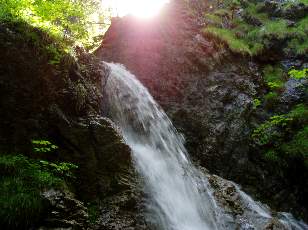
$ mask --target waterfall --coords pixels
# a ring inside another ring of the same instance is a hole
[[[227,229],[236,229],[231,223],[230,217],[216,202],[213,195],[213,190],[210,186],[205,176],[191,163],[184,145],[184,137],[178,133],[165,113],[155,101],[144,86],[137,80],[135,76],[128,71],[121,64],[106,63],[109,67],[111,72],[106,87],[106,92],[109,103],[109,110],[111,118],[120,128],[126,142],[132,150],[135,168],[143,180],[144,184],[144,191],[147,196],[146,204],[147,212],[147,221],[158,229],[163,230],[204,230]],[[260,212],[262,214],[260,218],[267,220],[272,217],[269,211],[258,208],[257,212],[253,210],[254,213]],[[258,207],[246,194],[240,192],[241,197],[249,203],[253,203],[252,207]],[[287,223],[281,222],[286,226],[289,224],[288,219],[285,215],[283,220]],[[244,229],[262,229],[257,226],[254,228],[241,228]],[[304,228],[287,228],[285,229],[306,229]]]

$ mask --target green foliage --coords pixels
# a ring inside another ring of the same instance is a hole
[[[295,5],[301,4],[308,5],[308,1],[306,0],[295,0],[291,1],[287,1],[283,4],[283,8],[284,8],[286,9],[291,7]]]
[[[89,47],[94,41],[94,37],[98,35],[101,31],[102,24],[96,23],[99,19],[104,20],[102,16],[102,11],[99,10],[101,2],[98,0],[22,0],[0,0],[0,21],[23,21],[47,33],[64,46],[68,48],[72,45],[77,44],[82,44]]]
[[[258,36],[262,38],[269,37],[277,39],[283,39],[287,37],[291,31],[288,29],[286,20],[282,19],[278,19],[280,20],[270,21],[268,21],[260,30]]]
[[[268,107],[272,107],[277,101],[279,97],[279,96],[277,92],[270,92],[264,96],[264,98]]]
[[[308,42],[306,38],[307,38],[308,34],[308,17],[305,17],[296,23],[296,25],[292,30],[294,35],[288,44],[287,48],[285,49],[288,50],[293,51],[293,53],[300,55],[306,54],[308,51]]]
[[[299,122],[304,124],[308,122],[308,107],[306,105],[302,104],[297,104],[294,109],[288,113],[288,116],[293,119]]]
[[[43,209],[43,204],[40,195],[40,191],[45,188],[48,188],[52,186],[61,186],[62,180],[56,177],[50,172],[42,170],[40,164],[34,161],[33,161],[22,155],[13,156],[7,155],[2,155],[0,158],[0,169],[2,177],[0,180],[0,220],[2,227],[12,229],[21,227],[25,228],[36,222],[39,218]]]
[[[240,53],[244,55],[247,54],[251,55],[252,54],[250,49],[247,43],[243,40],[236,38],[235,34],[230,30],[221,28],[209,27],[204,30],[204,32],[205,34],[221,40],[223,42],[228,45],[228,46],[233,52]]]
[[[262,23],[266,23],[269,19],[268,15],[265,13],[261,12],[261,7],[262,9],[263,5],[261,2],[256,4],[250,2],[245,9],[244,14],[252,16],[256,18],[262,22]]]
[[[254,131],[252,135],[253,138],[258,144],[263,145],[267,144],[275,138],[280,136],[279,128],[285,127],[292,118],[289,117],[285,115],[275,115],[277,116],[272,116],[269,120],[261,125],[256,129]]]
[[[37,160],[31,159],[23,155],[0,155],[0,172],[2,176],[0,180],[0,222],[5,229],[11,229],[20,228],[24,229],[30,227],[38,221],[44,209],[44,205],[40,193],[44,190],[50,188],[58,188],[63,187],[64,181],[74,178],[73,171],[79,167],[71,163],[62,162],[58,163],[51,162],[44,160]],[[47,140],[32,140],[33,149],[35,153],[50,153],[58,148],[58,147]]]
[[[261,105],[261,100],[257,98],[258,99],[254,99],[253,102],[253,108],[255,109]]]
[[[274,90],[282,88],[284,84],[284,73],[282,69],[276,66],[267,65],[263,70],[264,77],[265,81],[270,89]]]
[[[290,77],[296,79],[300,79],[307,78],[308,76],[308,69],[299,70],[293,69],[292,69],[288,72]]]
[[[285,44],[282,48],[286,52],[301,55],[306,54],[308,50],[308,43],[307,39],[308,33],[308,17],[303,18],[296,22],[294,26],[289,24],[287,20],[279,18],[273,18],[264,11],[264,3],[250,2],[246,1],[233,5],[232,1],[227,0],[223,1],[224,8],[217,9],[212,12],[205,15],[205,17],[209,19],[209,25],[204,29],[205,34],[210,35],[217,40],[219,40],[228,45],[231,51],[245,55],[256,56],[263,53],[264,49],[271,49],[271,45],[274,41],[278,40]],[[242,8],[244,17],[233,17],[234,11],[238,7]],[[251,21],[259,21],[257,25]]]
[[[308,32],[308,16],[305,17],[301,19],[301,20],[297,22],[296,26],[296,30],[298,30],[298,32],[303,33],[303,34]]]
[[[275,161],[281,164],[287,165],[290,158],[298,158],[302,159],[308,169],[308,107],[303,104],[299,104],[287,114],[273,116],[267,121],[262,124],[257,128],[253,132],[252,136],[256,144],[265,147],[264,158],[271,161]]]
[[[278,152],[276,152],[273,150],[269,150],[264,153],[264,158],[270,161],[277,162],[279,162],[279,157],[277,153]]]
[[[72,172],[73,170],[78,168],[78,166],[74,164],[70,163],[63,162],[56,164],[57,163],[52,163],[47,161],[41,160],[40,163],[40,165],[42,169],[53,173],[53,174],[62,178],[74,178],[74,176]]]
[[[223,22],[221,21],[223,21],[221,16],[214,14],[205,14],[205,17],[213,23],[211,24],[217,25],[215,26],[220,26]]]
[[[292,49],[294,53],[299,55],[303,55],[307,53],[308,51],[308,40],[303,39],[299,39],[295,38],[296,39],[292,39],[289,43],[287,48],[285,49],[288,50],[288,49],[292,51]]]
[[[296,0],[295,3],[301,3],[305,5],[308,5],[308,0]]]
[[[291,141],[283,144],[282,146],[282,150],[287,154],[290,156],[302,156],[305,162],[305,164],[308,168],[308,126],[305,126],[303,129],[296,133],[297,134],[293,137]]]
[[[53,151],[59,148],[57,147],[59,146],[57,146],[46,140],[32,140],[33,148],[34,152],[39,153],[45,153]]]
[[[97,203],[93,202],[94,203],[90,203],[87,208],[88,210],[88,212],[90,223],[92,223],[92,224],[96,222],[99,216],[99,210],[100,212],[99,205]]]

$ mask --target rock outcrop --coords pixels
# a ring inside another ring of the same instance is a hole
[[[172,1],[157,18],[141,21],[133,17],[115,18],[105,36],[101,47],[96,51],[96,55],[102,60],[124,64],[147,88],[168,114],[179,131],[185,134],[186,140],[186,146],[193,159],[214,173],[241,184],[246,191],[284,211],[297,211],[302,216],[307,216],[307,211],[302,202],[305,192],[301,184],[295,185],[298,189],[287,189],[292,181],[285,180],[284,175],[263,160],[258,148],[252,143],[251,136],[253,129],[262,121],[273,115],[263,109],[254,109],[254,99],[263,96],[267,91],[260,67],[262,58],[255,60],[235,54],[222,47],[217,46],[213,40],[203,35],[202,31],[204,24],[197,13],[204,12],[207,6],[196,4],[200,1],[189,1],[189,5],[183,1]],[[288,100],[280,111],[286,111],[294,103],[293,99],[299,101],[303,99],[300,90],[295,90],[296,84],[288,82],[282,100]],[[276,193],[280,190],[285,190],[284,194],[293,194],[294,199],[281,202]],[[278,48],[279,52],[272,55],[279,56],[279,60],[286,61],[279,53],[282,49]],[[264,60],[270,57],[265,54]]]
[[[68,183],[67,189],[61,189],[55,188],[48,191],[42,191],[42,196],[46,203],[44,213],[41,223],[33,223],[42,229],[86,229],[90,226],[87,208],[89,203],[97,202],[101,211],[112,205],[114,211],[126,205],[132,209],[139,204],[136,198],[124,199],[126,193],[135,194],[137,189],[131,185],[130,181],[136,178],[132,169],[130,148],[124,143],[117,127],[108,119],[103,117],[103,88],[108,77],[108,68],[94,56],[79,48],[75,50],[76,54],[75,58],[69,55],[63,56],[59,65],[54,65],[49,62],[50,57],[30,39],[25,36],[20,28],[26,28],[26,31],[33,31],[43,38],[40,42],[48,42],[48,36],[28,25],[0,23],[0,100],[1,104],[0,115],[1,120],[0,129],[0,152],[8,154],[17,152],[26,154],[32,158],[42,159],[54,162],[71,162],[78,166],[74,179]],[[42,139],[50,141],[59,147],[56,152],[43,154],[36,154],[32,152],[31,139]],[[130,216],[124,211],[113,218],[108,220],[110,225],[120,222],[125,218],[135,222],[137,218]],[[100,217],[100,221],[90,228],[105,229],[104,218]],[[129,176],[130,180],[124,179]]]

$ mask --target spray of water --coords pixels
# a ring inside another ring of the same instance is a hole
[[[212,191],[208,182],[199,170],[194,167],[190,161],[184,145],[184,137],[178,133],[165,113],[155,101],[144,86],[128,71],[121,64],[106,63],[110,68],[111,72],[107,83],[106,92],[109,103],[110,110],[110,115],[113,120],[120,128],[126,142],[131,148],[136,169],[144,182],[144,190],[148,198],[146,205],[148,212],[148,221],[158,229],[163,230],[200,230],[233,229],[227,224],[229,220],[224,214],[224,211],[220,209],[212,195]],[[247,195],[243,193],[242,198],[248,202],[263,218],[271,218],[270,213],[266,210],[262,209]]]

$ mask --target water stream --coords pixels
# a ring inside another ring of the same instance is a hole
[[[155,101],[146,88],[137,80],[135,76],[128,71],[121,64],[105,63],[110,67],[111,71],[106,88],[106,93],[108,98],[110,115],[112,119],[120,128],[126,143],[131,147],[133,154],[133,158],[136,169],[144,182],[144,191],[147,195],[146,207],[147,211],[147,221],[160,230],[204,230],[227,229],[235,229],[232,217],[228,214],[218,205],[213,195],[213,190],[210,186],[205,176],[190,161],[186,150],[184,146],[184,137],[178,133],[168,117],[165,113]],[[247,214],[248,223],[251,223],[248,228],[243,225],[240,229],[262,229],[264,225],[271,216],[269,211],[256,203],[246,194],[241,191],[236,187],[240,195],[250,206],[251,211],[254,215]],[[308,229],[306,224],[292,220],[285,214],[280,222],[288,229]],[[249,220],[249,218],[257,219],[255,216],[259,217],[258,221]]]

